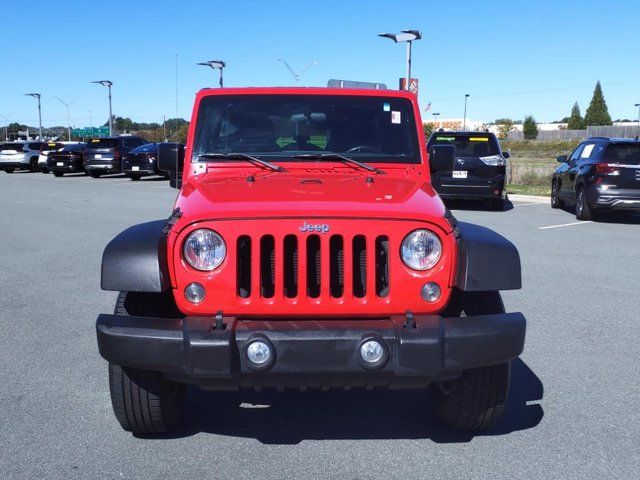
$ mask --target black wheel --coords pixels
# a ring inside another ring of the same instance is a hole
[[[34,173],[38,171],[39,167],[38,166],[38,157],[32,157],[30,161],[29,168],[30,172]]]
[[[591,220],[593,215],[587,201],[585,192],[584,187],[580,186],[577,191],[576,198],[575,210],[576,218],[580,220]]]
[[[8,174],[10,174],[14,172],[14,168],[6,168],[4,171]]]
[[[41,173],[46,174],[50,173],[48,172],[50,171],[46,168],[41,168]]]
[[[135,434],[150,435],[168,432],[174,428],[182,416],[186,385],[178,382],[167,380],[162,373],[126,367],[109,363],[109,380],[111,399],[114,413],[122,428]],[[120,292],[116,303],[115,314],[119,315],[168,316],[172,314],[171,308],[176,308],[171,295],[127,292]]]
[[[130,174],[132,175],[128,175],[132,181],[139,181],[141,177],[141,175],[137,174]]]
[[[92,178],[99,178],[101,175],[101,173],[97,171],[91,170],[90,169],[89,174]]]
[[[437,404],[437,411],[442,421],[451,428],[469,430],[479,430],[489,428],[496,424],[504,413],[508,398],[510,374],[510,361],[501,364],[466,370],[462,374],[459,378],[440,382],[433,386]],[[444,314],[449,316],[490,314],[495,313],[504,313],[505,309],[499,292],[495,291],[483,292],[463,292],[456,290],[448,307]]]
[[[555,179],[552,183],[551,200],[551,207],[554,208],[561,208],[564,206],[564,202],[559,198],[559,185],[558,183]]]
[[[56,177],[62,177],[64,174],[64,172],[58,171],[54,171],[56,170],[52,171],[53,175]]]

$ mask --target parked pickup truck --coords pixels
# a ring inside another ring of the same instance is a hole
[[[406,91],[327,88],[202,89],[197,95],[186,145],[160,144],[157,164],[170,175],[170,184],[180,189],[170,218],[134,225],[116,236],[103,250],[101,289],[119,292],[114,313],[97,316],[97,338],[100,355],[108,361],[112,408],[123,429],[148,436],[172,430],[181,416],[187,383],[211,390],[246,389],[412,388],[419,392],[431,385],[441,419],[450,427],[475,430],[493,426],[504,412],[509,390],[510,362],[523,351],[526,321],[522,313],[506,313],[499,291],[521,288],[520,258],[514,244],[485,227],[456,221],[430,183],[429,161],[416,96]],[[454,163],[454,146],[435,145],[430,163],[438,169]]]

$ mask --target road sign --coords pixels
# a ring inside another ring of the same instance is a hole
[[[76,128],[72,129],[72,135],[78,137],[101,137],[108,136],[109,132],[108,127],[86,127],[84,128]]]

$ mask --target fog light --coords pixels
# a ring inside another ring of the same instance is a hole
[[[438,284],[434,282],[429,282],[424,285],[421,289],[421,297],[426,301],[431,303],[435,302],[440,299],[441,294],[441,290]]]
[[[243,348],[244,356],[249,367],[253,370],[265,370],[271,367],[275,360],[275,350],[272,344],[264,337],[261,336],[248,341]]]
[[[184,293],[185,297],[190,303],[197,304],[201,303],[205,297],[205,288],[200,284],[195,282],[190,284],[185,288]]]
[[[388,354],[386,348],[381,341],[371,338],[363,340],[360,344],[358,350],[360,362],[363,367],[368,368],[376,368],[381,366],[386,362]]]

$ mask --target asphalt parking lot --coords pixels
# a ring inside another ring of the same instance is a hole
[[[121,176],[92,179],[79,174],[56,178],[43,174],[0,173],[0,386],[0,478],[342,478],[504,478],[635,479],[640,468],[640,389],[638,307],[637,299],[640,220],[631,218],[604,223],[576,223],[571,212],[551,209],[547,204],[514,202],[513,208],[501,213],[454,206],[457,218],[489,226],[511,239],[521,251],[524,289],[503,294],[508,311],[523,311],[529,320],[525,354],[514,363],[511,400],[505,421],[495,429],[475,436],[445,431],[430,412],[427,397],[415,392],[371,392],[268,395],[207,393],[190,389],[185,426],[171,437],[153,440],[136,438],[121,430],[113,415],[109,398],[106,364],[98,355],[93,324],[98,313],[112,311],[116,294],[99,289],[99,271],[102,248],[116,234],[131,224],[169,216],[176,192],[166,182],[147,178],[135,183]]]

